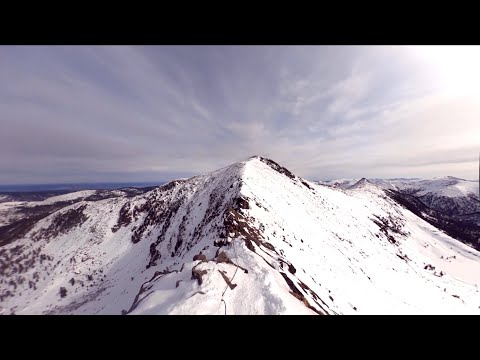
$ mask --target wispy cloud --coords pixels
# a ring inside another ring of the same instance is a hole
[[[434,80],[434,74],[406,48],[399,47],[241,46],[147,46],[55,46],[2,46],[0,53],[0,183],[87,181],[141,181],[160,180],[206,172],[256,154],[267,155],[291,168],[300,175],[311,178],[451,175],[474,178],[477,168],[471,163],[480,133],[480,102],[473,91],[463,96],[442,90]]]

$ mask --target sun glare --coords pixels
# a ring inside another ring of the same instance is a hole
[[[480,46],[445,46],[447,45],[437,46],[428,45],[426,46],[413,46],[409,47],[416,58],[420,62],[431,70],[437,78],[443,91],[461,95],[475,95],[480,96]]]

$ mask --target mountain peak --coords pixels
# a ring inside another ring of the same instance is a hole
[[[374,185],[374,184],[364,177],[357,181],[356,183],[349,187],[349,189],[352,189],[362,187],[369,185]]]
[[[430,179],[425,179],[426,181],[430,180],[431,181],[443,181],[447,180],[452,181],[468,181],[468,180],[461,178],[453,176],[452,176],[446,175],[448,176],[444,176],[434,177]]]

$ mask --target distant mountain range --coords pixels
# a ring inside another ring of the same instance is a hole
[[[13,193],[30,192],[67,192],[83,190],[92,190],[96,189],[101,190],[109,190],[130,187],[137,187],[158,186],[164,184],[166,181],[161,181],[157,182],[132,182],[114,183],[110,182],[98,183],[82,183],[48,184],[42,184],[0,185],[0,194],[15,192]]]
[[[404,194],[412,195],[417,198],[428,207],[432,209],[440,212],[457,220],[480,225],[480,214],[479,185],[478,181],[467,180],[449,176],[430,179],[368,179],[369,182],[382,188],[388,190],[392,190]],[[316,183],[337,188],[346,189],[350,188],[360,181],[359,179],[340,179],[342,180],[322,181]]]

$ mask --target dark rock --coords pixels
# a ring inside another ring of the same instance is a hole
[[[67,289],[65,287],[61,287],[59,293],[61,298],[65,298],[67,295]]]
[[[198,254],[193,257],[193,261],[200,260],[201,262],[206,261],[207,261],[207,259],[205,255],[201,253],[199,254]]]

